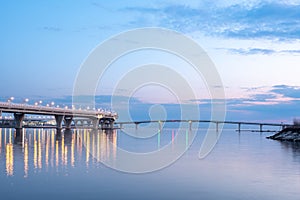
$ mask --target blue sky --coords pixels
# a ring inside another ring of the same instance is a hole
[[[3,99],[10,96],[35,98],[56,99],[68,98],[72,93],[73,84],[81,64],[96,46],[108,38],[121,32],[136,28],[151,27],[159,27],[172,29],[178,31],[195,40],[210,56],[219,72],[224,84],[228,106],[228,117],[235,118],[240,115],[248,116],[258,120],[269,117],[278,120],[288,120],[299,115],[300,89],[299,71],[300,53],[300,1],[296,0],[276,1],[268,0],[264,1],[248,0],[210,1],[206,0],[198,1],[191,0],[181,1],[170,0],[164,1],[99,1],[95,0],[87,1],[56,0],[50,1],[12,1],[1,1],[0,14],[1,29],[0,46],[1,58],[0,62],[1,78],[0,92]],[[151,103],[151,96],[140,98],[136,97],[140,103]],[[203,106],[209,98],[204,95],[200,100]],[[104,94],[101,90],[97,95],[109,95],[109,92]]]

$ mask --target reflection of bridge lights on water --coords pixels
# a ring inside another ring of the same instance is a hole
[[[9,143],[7,144],[6,145],[6,172],[8,176],[12,176],[14,172],[14,159],[13,144]]]
[[[21,139],[15,138],[16,134],[14,129],[0,129],[0,158],[4,158],[3,163],[6,162],[5,169],[7,176],[16,176],[20,175],[24,177],[30,177],[34,172],[35,174],[46,172],[67,175],[71,172],[69,169],[80,167],[84,167],[87,171],[92,167],[98,167],[108,162],[115,166],[119,165],[117,150],[118,146],[133,152],[140,153],[141,147],[146,146],[153,150],[161,149],[170,144],[174,147],[173,151],[176,151],[176,146],[181,144],[188,148],[190,140],[190,131],[179,132],[175,130],[170,131],[166,130],[162,130],[158,131],[156,136],[149,140],[150,144],[142,141],[135,141],[134,146],[124,132],[115,130],[111,131],[96,131],[88,129],[78,129],[71,131],[64,131],[60,132],[55,129],[24,129]],[[181,135],[181,139],[177,138],[177,134]],[[117,140],[120,135],[122,140]]]
[[[28,144],[29,143],[25,142],[24,147],[24,177],[27,178],[28,176],[28,168],[29,170],[28,161],[29,161],[28,158]]]
[[[87,168],[91,163],[96,164],[101,163],[101,159],[116,159],[116,150],[112,150],[112,148],[116,148],[117,136],[116,131],[110,134],[106,134],[105,132],[101,131],[96,132],[91,130],[83,129],[79,130],[58,132],[54,129],[26,129],[23,134],[21,143],[17,142],[17,138],[14,138],[13,129],[0,129],[0,156],[4,151],[6,156],[4,156],[6,164],[6,175],[11,176],[20,174],[20,171],[17,171],[18,168],[13,168],[15,163],[21,164],[23,169],[22,176],[27,177],[32,173],[38,173],[43,171],[47,171],[52,168],[56,169],[56,173],[67,173],[69,168],[75,167],[85,160]],[[22,159],[20,163],[18,159]]]

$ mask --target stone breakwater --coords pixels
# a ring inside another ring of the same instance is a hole
[[[296,127],[289,127],[284,129],[272,136],[266,137],[269,139],[284,141],[289,141],[300,142],[300,127],[298,126]]]

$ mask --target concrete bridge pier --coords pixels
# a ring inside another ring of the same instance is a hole
[[[219,132],[219,122],[216,122],[216,132]]]
[[[99,120],[100,119],[96,118],[92,120],[93,129],[98,130],[99,126]]]
[[[23,133],[24,129],[20,128],[17,128],[15,131],[14,139],[14,143],[17,144],[22,144],[23,140]]]
[[[56,124],[56,128],[57,130],[61,130],[62,128],[62,124],[64,117],[63,115],[55,115]]]
[[[241,123],[238,123],[238,132],[241,132]]]
[[[114,127],[114,120],[111,119],[109,125],[110,127],[108,128],[113,129]]]
[[[263,132],[263,124],[258,125],[260,126],[260,132]]]
[[[22,129],[23,122],[25,114],[23,113],[14,113],[15,127],[17,129]]]
[[[58,129],[57,127],[56,132],[56,133],[55,137],[56,141],[61,141],[62,137],[62,129]]]
[[[73,118],[72,116],[65,116],[64,119],[64,121],[66,129],[70,129],[69,130],[71,129],[71,125]]]
[[[138,129],[138,123],[135,123],[135,129]]]

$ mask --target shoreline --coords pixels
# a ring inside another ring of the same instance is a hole
[[[285,141],[300,142],[300,127],[298,126],[294,127],[290,127],[286,128],[275,134],[271,136],[267,137],[267,139],[279,140],[280,141]]]

